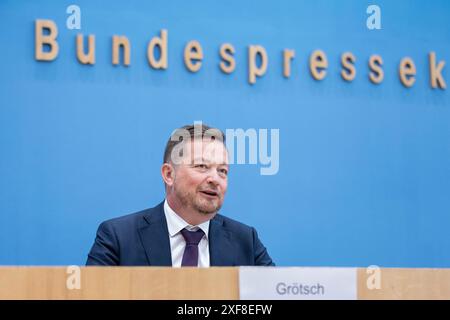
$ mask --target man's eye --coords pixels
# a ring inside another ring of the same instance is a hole
[[[204,169],[205,169],[208,167],[204,164],[198,164],[194,166],[197,168]]]
[[[229,172],[225,169],[220,169],[219,172],[225,175],[229,174],[227,173]]]

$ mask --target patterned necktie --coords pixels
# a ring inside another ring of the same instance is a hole
[[[198,245],[201,240],[205,234],[204,234],[203,230],[199,229],[196,231],[188,231],[186,228],[180,231],[186,242],[185,250],[182,258],[182,262],[181,266],[198,266]]]

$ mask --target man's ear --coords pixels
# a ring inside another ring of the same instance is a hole
[[[169,163],[164,163],[161,168],[161,172],[162,178],[167,186],[172,186],[175,178],[175,169],[173,165]]]

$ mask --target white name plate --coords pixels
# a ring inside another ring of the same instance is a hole
[[[295,267],[240,267],[239,272],[240,300],[320,300],[326,299],[337,300],[357,300],[357,268]]]

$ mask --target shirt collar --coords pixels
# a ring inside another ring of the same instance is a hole
[[[182,229],[186,228],[190,231],[195,231],[201,229],[204,233],[207,239],[208,239],[209,226],[210,222],[209,220],[196,226],[191,225],[179,216],[169,205],[166,198],[164,204],[164,211],[167,223],[170,238],[179,233]]]

